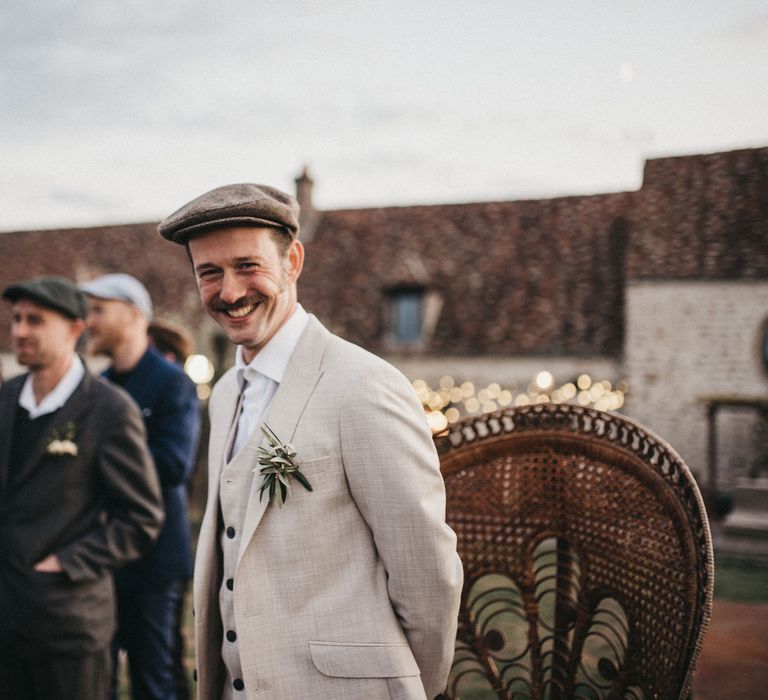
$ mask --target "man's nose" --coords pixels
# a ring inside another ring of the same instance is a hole
[[[224,303],[232,304],[244,297],[246,293],[245,286],[236,274],[224,273],[222,280],[219,296]]]

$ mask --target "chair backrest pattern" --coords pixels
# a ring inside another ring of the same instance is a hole
[[[712,610],[713,560],[710,532],[701,495],[687,466],[667,443],[627,417],[570,405],[543,404],[500,411],[458,423],[436,440],[447,489],[447,519],[456,532],[466,575],[454,662],[447,697],[465,700],[543,698],[619,698],[637,700],[685,698],[690,690],[693,669]]]

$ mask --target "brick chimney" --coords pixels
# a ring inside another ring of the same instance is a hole
[[[302,212],[313,210],[312,199],[312,191],[314,182],[309,175],[307,166],[305,165],[300,175],[295,178],[296,190],[296,197],[301,208]]]
[[[308,167],[305,165],[302,170],[301,174],[295,178],[296,190],[296,198],[300,207],[300,238],[303,242],[307,242],[312,239],[320,217],[320,213],[314,209],[312,198],[314,182],[310,176],[308,171]]]

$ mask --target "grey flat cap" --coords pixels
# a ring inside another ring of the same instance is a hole
[[[137,278],[125,273],[114,273],[104,275],[79,286],[81,291],[90,296],[102,299],[124,301],[138,308],[147,320],[151,320],[153,313],[151,298],[146,288]]]
[[[20,299],[27,299],[72,319],[85,319],[87,312],[87,301],[85,296],[72,282],[65,278],[56,276],[43,276],[12,284],[3,291],[2,297],[11,302],[15,302]]]
[[[293,239],[298,235],[299,225],[299,205],[294,197],[270,186],[255,184],[233,184],[217,188],[198,197],[164,219],[158,226],[158,231],[163,238],[183,245],[192,236],[210,229],[232,226],[266,226],[284,229]]]

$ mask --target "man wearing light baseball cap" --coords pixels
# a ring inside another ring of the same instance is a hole
[[[199,406],[194,385],[179,367],[167,361],[148,341],[147,328],[153,312],[151,298],[145,286],[132,275],[118,273],[105,275],[79,286],[89,299],[89,310],[86,320],[89,337],[88,352],[108,355],[113,363],[103,376],[127,391],[141,408],[147,432],[147,438],[161,484],[167,519],[156,544],[145,556],[116,574],[118,626],[114,648],[115,656],[121,647],[127,651],[133,699],[155,698],[174,699],[178,697],[175,666],[178,661],[176,631],[185,583],[192,575],[192,552],[187,499],[187,484],[194,466],[200,426]]]

